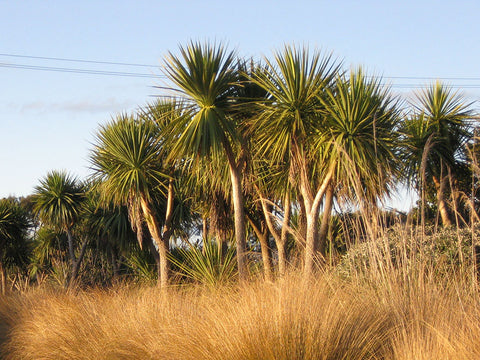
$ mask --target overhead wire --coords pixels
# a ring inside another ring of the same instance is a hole
[[[46,60],[61,61],[71,62],[86,63],[98,64],[113,65],[129,66],[140,67],[148,67],[152,68],[157,67],[160,65],[154,65],[135,63],[116,62],[106,61],[91,60],[81,59],[63,58],[57,57],[52,57],[36,56],[26,55],[14,54],[0,53],[0,56],[17,58],[34,59]]]
[[[46,71],[57,72],[70,73],[89,74],[96,75],[119,76],[128,77],[151,78],[163,78],[166,76],[144,73],[129,72],[113,71],[100,70],[88,69],[74,68],[54,67],[46,66],[30,65],[22,64],[0,63],[0,67],[7,68],[22,69],[29,70]]]
[[[165,78],[165,75],[159,75],[152,73],[148,73],[121,71],[103,70],[70,67],[60,67],[0,62],[0,68],[5,68],[29,70],[69,73],[110,76],[149,78]],[[56,57],[38,56],[7,53],[0,53],[0,57],[5,57],[22,59],[41,60],[90,64],[101,65],[149,68],[162,68],[160,64],[156,65],[140,63],[105,61]],[[384,80],[415,80],[434,81],[436,80],[461,82],[466,81],[480,81],[480,77],[439,77],[417,76],[379,76]],[[384,85],[388,85],[393,88],[402,89],[409,89],[424,88],[426,84],[412,83],[384,83]],[[461,84],[456,83],[448,85],[455,88],[472,89],[480,89],[480,84]]]

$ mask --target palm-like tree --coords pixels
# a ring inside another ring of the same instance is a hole
[[[90,260],[94,262],[91,266],[96,266],[102,269],[100,273],[104,276],[101,281],[108,281],[106,269],[111,269],[114,277],[118,275],[124,256],[138,248],[136,235],[131,227],[127,206],[116,206],[112,203],[105,204],[95,184],[89,184],[89,189],[87,192],[87,198],[81,221],[79,225],[83,235],[92,239],[92,248],[95,252],[93,257]]]
[[[237,257],[239,276],[241,280],[247,278],[246,255],[246,237],[243,190],[243,171],[245,164],[245,156],[241,149],[241,138],[238,128],[238,121],[233,117],[232,104],[232,98],[238,79],[238,74],[235,68],[235,52],[227,52],[223,46],[212,45],[208,44],[190,43],[187,47],[179,49],[182,56],[178,57],[170,53],[166,61],[166,74],[184,99],[188,116],[182,118],[173,126],[172,137],[175,141],[171,155],[178,158],[190,157],[194,159],[205,158],[219,158],[224,155],[227,160],[231,182],[235,221],[235,235],[237,250]]]
[[[274,63],[265,58],[266,66],[253,74],[248,78],[267,92],[267,99],[257,103],[261,111],[251,119],[251,127],[253,128],[263,156],[277,164],[285,162],[288,167],[291,181],[299,190],[301,203],[306,219],[305,274],[313,272],[315,258],[318,248],[318,229],[317,224],[320,207],[325,193],[334,175],[334,168],[325,168],[323,160],[314,154],[314,145],[312,135],[317,133],[325,120],[324,108],[319,99],[332,84],[339,70],[339,64],[329,56],[323,56],[317,52],[310,55],[307,49],[298,49],[286,46],[283,51],[276,53]]]
[[[71,273],[70,284],[76,279],[81,261],[82,261],[87,242],[86,240],[77,259],[75,254],[75,247],[73,235],[73,228],[77,221],[81,213],[85,197],[84,185],[80,183],[78,179],[64,171],[50,171],[44,178],[40,180],[40,185],[36,186],[33,198],[35,211],[43,224],[51,226],[63,232],[67,235],[70,260],[71,264]]]
[[[402,130],[405,139],[406,171],[410,179],[420,179],[418,169],[424,171],[426,180],[433,182],[437,196],[438,208],[443,224],[447,226],[452,224],[449,208],[445,196],[448,179],[455,176],[455,168],[463,166],[467,160],[465,145],[473,138],[471,122],[469,121],[473,115],[471,104],[465,102],[464,97],[438,81],[417,94],[416,101],[413,105],[417,114],[406,120]]]
[[[420,196],[422,207],[421,219],[423,224],[425,217],[424,210],[426,186],[429,180],[426,175],[432,175],[432,162],[428,160],[428,154],[432,151],[440,150],[434,147],[434,137],[432,136],[430,123],[423,112],[414,112],[405,117],[400,126],[399,131],[401,138],[401,142],[400,161],[402,165],[402,180],[405,181],[408,188],[413,188]]]
[[[106,203],[111,202],[118,206],[124,205],[128,207],[129,214],[132,226],[136,232],[141,246],[143,241],[142,227],[145,221],[155,245],[151,241],[147,244],[156,256],[159,276],[158,282],[162,287],[168,284],[168,276],[169,267],[168,263],[169,241],[173,230],[172,225],[174,191],[173,180],[165,173],[165,155],[162,148],[163,142],[159,126],[145,117],[137,119],[126,115],[119,115],[115,120],[105,125],[101,126],[96,136],[96,142],[90,158],[94,172],[93,176]],[[160,201],[164,206],[157,206]],[[165,188],[167,192],[165,197]]]
[[[0,202],[0,293],[4,295],[6,288],[6,284],[7,268],[14,266],[20,267],[26,263],[28,252],[27,235],[31,222],[27,215],[27,213],[16,201],[9,199],[1,199]]]
[[[320,243],[321,251],[325,252],[326,238],[333,201],[334,187],[342,188],[343,195],[347,198],[375,204],[377,199],[383,195],[388,193],[398,174],[397,168],[396,151],[398,144],[398,137],[396,129],[398,125],[398,113],[395,100],[389,93],[389,89],[382,86],[380,80],[373,77],[366,76],[361,69],[350,72],[350,77],[342,76],[337,78],[335,88],[327,89],[327,96],[320,99],[324,106],[327,113],[327,120],[317,133],[316,140],[319,154],[322,154],[329,167],[333,167],[335,172],[327,192],[320,232]]]

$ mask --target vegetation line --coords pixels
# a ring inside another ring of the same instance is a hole
[[[393,94],[380,78],[366,74],[362,68],[345,69],[343,63],[327,53],[289,45],[258,62],[241,58],[220,43],[192,42],[165,56],[162,67],[170,92],[161,87],[159,97],[131,114],[118,114],[97,129],[89,156],[92,173],[87,179],[79,179],[64,170],[49,171],[29,197],[0,199],[0,357],[8,359],[136,358],[155,359],[475,359],[479,358],[480,314],[478,307],[480,190],[478,116],[464,96],[437,80],[417,93],[409,104]],[[416,206],[406,214],[382,209],[382,205],[401,184],[419,196]]]

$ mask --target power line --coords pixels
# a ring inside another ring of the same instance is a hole
[[[468,77],[429,77],[409,76],[381,76],[381,78],[386,79],[396,79],[417,80],[448,80],[467,81],[480,81],[480,78]]]
[[[72,73],[87,74],[98,75],[117,76],[128,77],[151,78],[163,78],[166,76],[160,75],[150,74],[144,73],[128,72],[110,71],[102,70],[86,69],[74,68],[54,67],[46,66],[28,65],[22,64],[0,63],[0,67],[7,68],[22,69],[29,70],[46,71],[55,72]]]
[[[107,61],[101,61],[81,59],[51,57],[35,56],[15,54],[0,53],[0,56],[9,57],[19,58],[34,59],[48,60],[59,61],[73,62],[84,63],[98,64],[113,65],[127,66],[142,67],[160,67],[160,65],[154,65],[134,63],[113,62]]]
[[[0,56],[17,58],[36,59],[58,61],[62,61],[83,63],[100,64],[111,65],[128,66],[141,67],[156,68],[163,66],[160,64],[154,65],[150,64],[130,63],[121,62],[103,61],[96,60],[78,59],[66,58],[54,57],[36,56],[16,54],[0,53]],[[418,80],[434,80],[438,79],[443,80],[471,81],[480,81],[480,77],[442,77],[420,76],[380,76],[381,78],[386,79],[395,79]]]
[[[393,88],[403,88],[407,89],[416,88],[425,88],[425,84],[382,84],[389,86]],[[449,84],[447,85],[453,88],[472,89],[478,89],[480,88],[480,84]]]
[[[0,63],[0,68],[7,68],[28,70],[45,71],[67,73],[88,74],[95,75],[129,77],[148,78],[166,78],[166,75],[157,75],[153,74],[132,72],[114,71],[89,69],[75,68],[57,67],[33,65],[6,63]],[[407,89],[416,88],[424,88],[425,85],[408,83],[409,84],[382,84],[387,85],[393,88]],[[474,89],[480,89],[480,84],[451,84],[451,86],[455,88]],[[383,79],[433,79],[435,78],[422,77],[424,78],[416,77],[383,77]],[[460,78],[447,78],[450,79],[462,79]],[[475,80],[474,78],[470,78],[470,80]],[[105,64],[108,62],[103,62],[101,63]]]
[[[111,76],[150,78],[164,78],[167,76],[152,74],[133,72],[87,69],[67,67],[60,67],[33,65],[9,63],[0,63],[0,67],[6,68],[30,70],[71,73]],[[159,68],[163,66],[155,65],[135,63],[131,63],[107,61],[53,57],[38,56],[4,53],[0,53],[0,56],[17,58],[41,60],[70,62],[106,65],[125,66],[149,68]],[[381,79],[388,80],[441,80],[464,81],[480,81],[480,77],[444,77],[400,76],[380,76]],[[383,84],[388,85],[392,88],[403,89],[425,88],[425,84],[412,83],[398,84]],[[466,89],[480,89],[480,84],[473,84],[448,84],[452,87]]]
[[[125,66],[142,67],[155,68],[164,67],[160,64],[155,65],[149,64],[133,63],[121,62],[103,61],[95,60],[79,59],[67,58],[55,57],[37,56],[17,54],[4,53],[0,53],[0,56],[9,57],[31,59],[35,59],[57,61],[75,62],[82,63],[100,64],[111,65]],[[480,77],[443,77],[421,76],[380,76],[380,78],[387,79],[395,79],[418,80],[446,80],[469,81],[480,81]]]

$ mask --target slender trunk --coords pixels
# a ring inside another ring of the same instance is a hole
[[[447,204],[444,197],[444,191],[445,187],[446,177],[442,177],[441,181],[434,176],[433,179],[435,186],[437,194],[438,211],[439,211],[442,220],[442,224],[446,227],[451,226],[452,224],[448,210]]]
[[[459,217],[459,211],[458,213],[459,205],[459,192],[457,191],[458,185],[452,174],[452,172],[450,166],[447,167],[448,171],[448,180],[450,187],[452,202],[453,212],[454,216],[455,224],[458,230],[459,226],[460,220],[464,223],[462,224],[467,225],[463,217]]]
[[[306,220],[307,214],[303,198],[300,193],[299,200],[299,206],[300,204],[298,219],[298,225],[297,234],[298,234],[295,238],[296,242],[302,245],[298,248],[303,249],[306,242],[307,230],[307,222]]]
[[[169,247],[167,242],[163,240],[160,241],[160,245],[158,248],[158,252],[160,261],[159,266],[159,273],[160,277],[159,279],[159,283],[162,288],[164,288],[168,285],[169,277],[169,261],[168,259]]]
[[[317,222],[318,218],[318,211],[317,214],[311,213],[307,214],[306,223],[307,221],[307,226],[306,243],[305,252],[304,275],[308,277],[313,274],[315,267],[315,263],[317,258],[318,230]]]
[[[281,277],[282,277],[286,274],[287,268],[288,257],[287,254],[287,244],[282,242],[277,242],[276,245],[277,245],[278,257],[278,270]]]
[[[73,274],[73,269],[75,266],[76,260],[74,251],[73,238],[71,231],[68,229],[67,228],[66,233],[68,241],[69,253],[71,266],[72,272]]]
[[[443,225],[446,227],[448,227],[452,225],[452,222],[449,215],[447,208],[446,201],[442,198],[440,199],[438,199],[438,206],[439,210]]]
[[[235,235],[237,254],[237,260],[239,277],[240,281],[247,280],[248,276],[246,257],[246,240],[245,217],[243,193],[242,176],[238,166],[236,164],[231,153],[229,157],[229,166],[232,185],[232,196],[234,208],[234,213]]]
[[[173,179],[170,179],[169,181],[167,199],[167,206],[165,216],[165,221],[163,231],[162,238],[168,238],[167,241],[168,241],[171,235],[173,229],[172,228],[173,213],[174,203],[174,184]]]
[[[326,254],[326,250],[327,238],[330,221],[333,204],[334,194],[334,187],[331,183],[326,190],[324,208],[321,224],[319,232],[319,251],[324,257]]]
[[[81,251],[78,258],[75,261],[75,263],[73,267],[72,274],[71,283],[73,283],[76,279],[77,278],[81,263],[82,263],[86,250],[86,249],[88,242],[88,237],[87,237],[84,242],[82,246]]]
[[[158,270],[159,276],[158,281],[158,285],[165,288],[168,284],[169,273],[168,258],[168,249],[162,236],[160,228],[154,212],[149,203],[142,197],[141,202],[142,210],[145,216],[148,228],[152,237],[155,242],[159,257]]]
[[[268,243],[268,234],[269,236],[268,230],[264,231],[260,234],[259,239],[261,247],[262,258],[264,270],[265,279],[268,281],[273,281],[272,258],[271,254],[271,250]]]
[[[68,243],[69,251],[70,263],[70,267],[71,271],[70,278],[68,278],[66,282],[65,287],[68,288],[72,285],[75,279],[76,275],[75,271],[76,265],[76,261],[77,263],[75,256],[73,240],[73,236],[70,230],[68,229],[67,228],[66,232]]]
[[[268,243],[268,238],[269,234],[268,227],[262,220],[262,224],[260,224],[247,214],[246,216],[248,219],[260,243],[263,266],[265,278],[268,281],[272,281],[273,277],[272,260],[271,249]]]
[[[2,262],[0,260],[0,278],[1,294],[4,295],[6,294],[6,270],[4,267]]]
[[[284,276],[286,274],[286,270],[288,261],[287,245],[290,222],[291,212],[291,206],[290,195],[287,191],[284,201],[284,217],[282,225],[280,241],[277,244],[278,252],[279,270],[280,276]]]
[[[203,217],[202,226],[202,234],[203,242],[205,243],[207,241],[208,237],[208,229],[207,218],[205,217]]]
[[[305,203],[307,228],[305,253],[304,274],[306,278],[313,274],[315,267],[315,262],[322,258],[318,256],[319,244],[318,220],[320,205],[325,193],[330,186],[334,172],[334,166],[332,166],[326,175],[321,185],[317,190],[313,199],[310,195],[310,187],[308,183],[302,181],[300,188]]]
[[[257,186],[256,188],[257,194],[259,197],[266,224],[275,241],[278,252],[278,268],[280,276],[284,276],[286,272],[287,258],[286,246],[288,237],[291,212],[291,208],[290,195],[287,193],[284,200],[284,215],[283,220],[280,232],[274,224],[272,220],[271,206],[268,205],[266,200]]]

